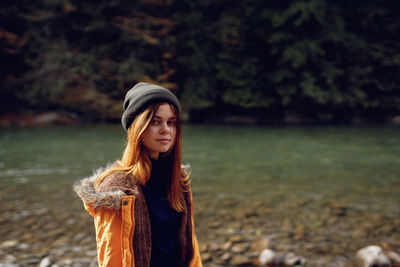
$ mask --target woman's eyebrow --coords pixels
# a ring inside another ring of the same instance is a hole
[[[167,119],[169,120],[176,120],[176,117],[174,116],[169,118]],[[162,119],[162,117],[156,115],[152,118],[161,119]]]

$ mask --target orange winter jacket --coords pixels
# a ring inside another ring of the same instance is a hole
[[[94,185],[99,174],[105,170],[98,170],[93,176],[80,180],[74,184],[74,189],[79,196],[83,201],[85,208],[94,218],[94,223],[96,232],[97,250],[97,257],[99,266],[104,266],[115,267],[119,266],[128,267],[149,267],[150,262],[151,246],[150,226],[147,221],[148,213],[140,187],[133,184],[131,179],[128,179],[120,174],[113,175],[104,179],[104,186],[102,186],[103,182],[94,190]],[[187,235],[189,238],[183,240],[181,246],[186,253],[183,254],[183,266],[198,267],[202,267],[198,244],[194,231],[194,225],[192,207],[192,198],[190,192],[188,192],[188,205],[187,209],[190,213],[188,219],[187,227],[182,227],[183,236]]]

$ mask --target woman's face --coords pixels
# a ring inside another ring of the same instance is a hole
[[[148,127],[144,132],[142,138],[142,142],[144,146],[148,151],[151,158],[158,159],[160,153],[166,152],[174,145],[176,133],[176,118],[173,110],[169,104],[163,102],[158,108]]]

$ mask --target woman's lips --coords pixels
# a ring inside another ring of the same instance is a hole
[[[163,144],[167,144],[170,143],[171,139],[157,139],[155,140]]]

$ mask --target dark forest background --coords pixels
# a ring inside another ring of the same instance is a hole
[[[182,101],[183,109],[192,122],[234,120],[233,117],[253,118],[256,123],[309,122],[351,123],[357,121],[388,122],[400,116],[400,1],[378,0],[296,0],[265,1],[257,0],[201,0],[132,1],[126,0],[2,0],[0,10],[0,115],[34,113],[54,111],[75,114],[85,121],[119,121],[122,110],[122,101],[125,94],[136,82],[142,81],[155,83],[174,91]]]

